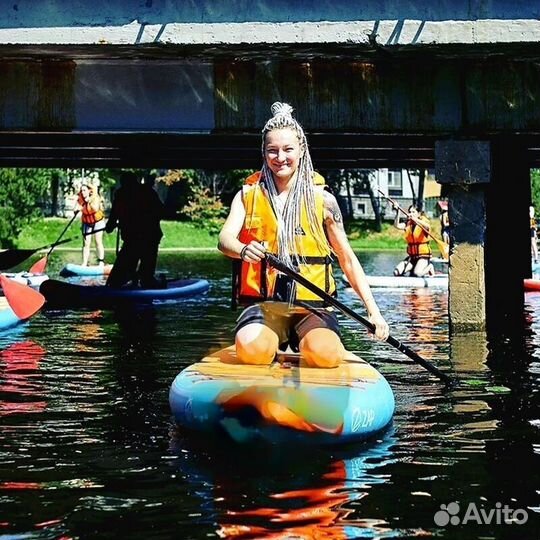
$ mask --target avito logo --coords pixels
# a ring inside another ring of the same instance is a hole
[[[482,525],[497,524],[513,525],[511,524],[521,525],[526,523],[528,519],[528,514],[526,510],[522,509],[513,509],[507,505],[499,502],[495,503],[495,508],[488,509],[477,506],[474,502],[469,503],[462,517],[460,517],[460,505],[456,502],[452,502],[448,504],[441,504],[439,509],[434,516],[434,521],[437,526],[444,527],[448,525],[464,525],[473,523]]]

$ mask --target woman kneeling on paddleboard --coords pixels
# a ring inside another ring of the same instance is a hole
[[[394,209],[396,213],[394,224],[396,228],[404,231],[405,239],[407,243],[407,257],[397,265],[394,271],[394,276],[402,276],[409,272],[411,276],[419,277],[435,275],[434,268],[431,262],[432,251],[430,245],[430,226],[429,219],[412,204],[408,209],[408,218],[405,223],[400,222],[399,213],[399,208],[394,205]]]
[[[293,117],[290,105],[283,103],[273,103],[271,117],[263,128],[262,148],[263,158],[262,170],[250,176],[233,200],[229,214],[220,234],[218,247],[226,255],[236,260],[233,282],[235,302],[248,306],[237,320],[235,341],[238,361],[247,364],[270,364],[279,349],[288,345],[299,350],[305,365],[313,367],[334,367],[344,359],[345,350],[339,336],[339,328],[335,312],[323,304],[319,297],[267,264],[265,252],[276,255],[283,263],[329,294],[336,294],[336,288],[331,267],[332,255],[336,256],[341,267],[350,284],[365,304],[378,339],[385,340],[389,334],[389,329],[373,297],[361,265],[347,239],[340,210],[335,197],[326,190],[324,178],[314,171],[303,129]]]

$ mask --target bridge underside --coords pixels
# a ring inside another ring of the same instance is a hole
[[[94,167],[125,168],[129,167],[150,168],[193,168],[210,169],[257,168],[261,166],[260,133],[227,134],[219,133],[196,134],[154,133],[72,132],[39,132],[5,131],[0,133],[0,167]],[[308,133],[310,149],[316,167],[322,169],[377,168],[435,168],[435,141],[454,140],[450,133],[446,136],[332,133]],[[513,135],[512,140],[524,150],[523,157],[529,167],[540,167],[540,134]],[[505,139],[509,135],[487,136],[484,140],[494,142]]]
[[[538,164],[540,136],[540,44],[511,44],[395,46],[303,43],[297,44],[204,46],[200,45],[42,45],[0,45],[0,166],[75,166],[234,167],[255,167],[260,163],[259,134],[273,100],[289,101],[309,136],[316,164],[321,167],[433,166],[435,140],[492,140],[512,134],[526,150],[530,165]]]
[[[528,207],[530,203],[529,167],[540,166],[540,47],[515,44],[470,46],[383,47],[375,43],[369,46],[284,45],[239,47],[155,46],[18,47],[0,46],[0,167],[62,167],[255,168],[260,167],[260,130],[268,117],[270,104],[277,100],[291,102],[308,134],[314,162],[317,169],[395,167],[436,169],[438,181],[447,185],[451,219],[454,224],[450,270],[450,315],[453,329],[485,326],[487,313],[500,323],[523,315],[523,279],[530,271]],[[501,241],[509,225],[501,216],[512,214],[512,264],[500,263],[508,259],[507,245]]]

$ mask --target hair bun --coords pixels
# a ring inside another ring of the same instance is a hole
[[[271,105],[271,111],[273,116],[287,116],[292,118],[293,109],[291,105],[286,103],[276,102]]]

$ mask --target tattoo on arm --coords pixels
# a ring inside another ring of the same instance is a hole
[[[341,228],[343,229],[343,219],[342,214],[336,199],[333,195],[327,192],[324,192],[324,206],[326,211],[334,222]]]

